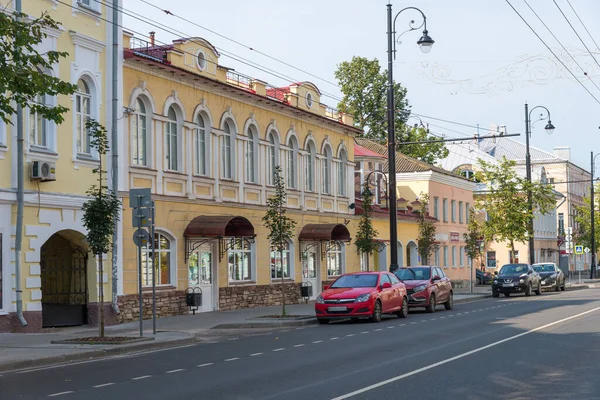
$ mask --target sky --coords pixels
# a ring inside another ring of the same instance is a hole
[[[590,152],[600,152],[600,48],[600,25],[596,23],[600,12],[600,0],[415,0],[392,2],[394,15],[404,7],[419,7],[427,17],[428,30],[435,43],[430,53],[424,55],[416,44],[421,31],[407,32],[401,36],[393,68],[394,79],[406,87],[413,113],[421,115],[422,121],[429,124],[431,132],[450,138],[469,137],[478,131],[485,135],[491,126],[505,125],[507,133],[522,133],[516,139],[524,142],[525,120],[524,104],[547,106],[556,129],[551,136],[546,133],[538,111],[533,111],[531,145],[550,152],[557,146],[570,146],[572,162],[590,170]],[[177,37],[203,37],[222,52],[218,63],[277,86],[284,86],[293,81],[312,81],[327,97],[322,98],[323,103],[336,108],[341,93],[334,77],[337,65],[356,56],[379,59],[383,69],[387,69],[386,0],[230,0],[226,2],[189,0],[123,0],[124,14],[123,25],[142,39],[155,30],[157,43],[169,42]],[[420,25],[420,14],[406,10],[397,17],[396,32],[406,31],[411,20]],[[510,6],[509,1],[568,68],[564,68]],[[573,25],[589,52],[568,23]],[[469,125],[465,126],[443,122],[438,119]],[[552,37],[553,33],[567,50]],[[527,4],[540,16],[541,22]],[[581,84],[572,76],[569,70],[578,78]],[[586,26],[581,24],[573,9]],[[163,13],[162,8],[175,15]],[[562,15],[555,1],[567,17]]]

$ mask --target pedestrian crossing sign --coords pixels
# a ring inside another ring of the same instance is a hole
[[[578,254],[579,255],[584,253],[583,245],[576,245],[575,248],[575,254]]]

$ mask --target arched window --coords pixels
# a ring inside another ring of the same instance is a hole
[[[79,79],[77,86],[77,90],[75,94],[76,138],[77,153],[91,156],[91,151],[89,131],[86,127],[86,123],[91,119],[91,103],[92,99],[90,87],[84,79]]]
[[[343,245],[339,242],[335,241],[330,243],[327,247],[326,257],[327,269],[327,273],[328,277],[338,276],[343,274],[343,263],[342,265]]]
[[[35,110],[30,108],[29,119],[30,145],[43,148],[48,148],[48,122],[40,113]],[[46,100],[46,96],[42,95],[36,96],[35,105],[45,106],[47,104]]]
[[[346,170],[347,158],[346,150],[342,149],[339,156],[341,161],[338,164],[338,172],[337,185],[338,189],[337,191],[339,196],[347,196],[347,174]]]
[[[146,107],[142,99],[138,98],[136,102],[135,112],[132,116],[132,165],[147,166],[147,142],[148,134],[147,136],[148,122],[149,118],[148,117]]]
[[[326,194],[332,194],[331,187],[332,165],[332,152],[330,146],[326,145],[324,151],[324,157],[322,161],[322,192]]]
[[[258,168],[258,132],[254,126],[250,125],[247,132],[248,140],[246,144],[246,181],[250,183],[258,183],[258,176],[257,172]]]
[[[208,175],[208,166],[207,147],[208,139],[207,124],[205,119],[202,114],[199,114],[196,121],[197,127],[195,130],[194,139],[195,161],[195,174],[204,176]]]
[[[277,250],[276,246],[271,246],[270,253],[271,279],[282,279],[282,270],[283,272],[283,278],[288,279],[292,277],[293,265],[293,257],[290,244],[289,242],[285,242],[285,247],[282,252],[283,254],[283,259],[281,256],[281,252]]]
[[[287,168],[287,175],[286,179],[288,188],[298,189],[298,180],[297,176],[298,166],[298,152],[299,148],[298,143],[295,137],[291,136],[288,141],[288,145],[289,149],[288,151]]]
[[[225,133],[223,136],[222,149],[222,178],[227,179],[233,179],[234,176],[233,167],[234,158],[233,158],[235,134],[236,134],[235,127],[231,120],[226,120],[223,129]]]
[[[165,151],[168,170],[177,171],[179,170],[179,142],[181,125],[178,121],[177,113],[174,106],[170,106],[168,112],[168,120],[166,124],[166,146]]]
[[[279,165],[278,154],[279,146],[277,133],[273,131],[270,131],[267,137],[267,174],[268,178],[267,182],[270,186],[275,184],[275,166]]]
[[[160,232],[156,232],[154,238],[155,253],[154,256],[154,266],[156,277],[156,285],[167,285],[171,284],[171,271],[174,270],[173,259],[171,249],[174,249],[170,239]],[[142,248],[142,284],[145,286],[152,286],[152,254],[150,246]]]
[[[316,151],[314,143],[311,140],[307,145],[306,152],[307,150],[306,161],[306,173],[305,190],[313,192],[315,189],[315,167]]]

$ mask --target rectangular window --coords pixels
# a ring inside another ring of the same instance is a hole
[[[171,253],[170,242],[166,237],[159,233],[155,233],[154,244],[155,248],[154,261],[154,271],[156,275],[156,285],[166,285],[171,284]],[[152,286],[152,255],[151,248],[146,247],[142,249],[142,284],[145,286]]]
[[[281,263],[281,254],[276,248],[272,247],[271,250],[270,260],[271,268],[271,279],[282,279],[282,271],[283,269],[284,279],[289,279],[291,276],[291,255],[289,247],[283,250],[283,260]]]
[[[341,196],[346,196],[347,192],[346,166],[344,160],[342,160],[337,164],[338,166],[338,195]]]
[[[459,223],[462,224],[463,224],[464,221],[463,220],[464,213],[463,212],[463,202],[461,201],[459,201],[458,212],[459,210]]]
[[[196,163],[196,174],[204,176],[207,174],[206,163],[206,132],[204,128],[197,128],[195,134],[195,141]]]
[[[438,247],[435,251],[435,265],[438,266],[440,265],[440,251]]]
[[[250,139],[246,144],[247,151],[246,152],[246,181],[252,183],[256,183],[255,178],[255,166],[254,141]]]
[[[132,143],[132,164],[136,165],[145,166],[147,165],[146,156],[146,150],[147,126],[146,124],[147,118],[144,114],[137,114],[132,115],[132,128],[133,132]]]
[[[433,214],[434,218],[439,219],[439,196],[438,198],[437,196],[433,198]]]
[[[514,251],[514,254],[513,252],[509,250],[509,257],[510,263],[519,263],[519,251],[517,250]]]
[[[288,151],[287,170],[287,186],[293,189],[297,189],[297,153],[292,149]]]
[[[306,182],[305,189],[308,191],[314,191],[314,157],[310,152],[306,157]]]
[[[324,194],[331,194],[331,163],[332,162],[327,159],[323,159],[321,164],[322,168],[322,190]]]
[[[451,200],[451,222],[454,223],[456,222],[456,202],[455,200]]]
[[[30,144],[37,147],[48,148],[47,122],[40,113],[39,113],[30,109],[29,120]],[[40,105],[45,105],[44,96],[38,96],[36,103]]]
[[[443,200],[442,210],[443,222],[448,222],[448,201],[445,197]]]
[[[232,165],[231,150],[232,152],[231,145],[231,135],[223,135],[222,156],[223,163],[222,167],[223,167],[222,173],[224,179],[232,179]]]
[[[452,267],[456,267],[456,246],[452,246],[451,250],[452,254]]]
[[[212,251],[201,250],[190,254],[188,262],[189,269],[188,270],[188,279],[190,287],[198,286],[202,284],[212,284]]]
[[[466,249],[462,246],[461,245],[459,253],[460,265],[462,268],[465,264],[464,263],[464,249]]]
[[[486,267],[489,268],[496,268],[497,265],[496,260],[496,252],[494,251],[488,251],[486,255]]]
[[[91,97],[89,94],[77,92],[76,95],[76,124],[77,146],[77,152],[81,154],[91,155],[89,132],[85,124],[90,120],[90,115],[91,109],[90,105],[91,101]]]
[[[342,268],[342,248],[341,244],[336,242],[330,245],[327,251],[326,259],[327,265],[327,273],[328,277],[337,276],[341,275],[343,273]]]
[[[470,218],[470,203],[467,202],[465,207],[465,211],[466,223],[468,223]]]
[[[445,246],[443,248],[443,266],[447,268],[448,266],[448,248],[449,247]]]
[[[167,167],[168,170],[177,171],[178,169],[178,126],[177,122],[167,122],[166,139],[166,145]]]
[[[558,228],[560,236],[565,234],[564,223],[564,213],[559,213],[558,216]]]
[[[227,246],[230,250],[228,252],[229,282],[248,281],[252,280],[251,247],[249,241],[245,239],[232,238],[228,240]]]

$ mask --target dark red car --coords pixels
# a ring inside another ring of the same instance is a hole
[[[360,272],[341,275],[331,286],[325,286],[323,292],[317,297],[315,305],[316,316],[320,324],[327,324],[331,319],[368,318],[375,323],[381,321],[383,314],[395,314],[402,319],[408,315],[408,303],[405,285],[393,274],[386,272]]]
[[[435,312],[436,305],[443,304],[446,310],[451,310],[453,307],[453,291],[451,281],[442,268],[431,266],[419,266],[415,267],[398,268],[395,272],[396,277],[405,284],[407,291],[409,307],[425,307],[428,313]]]

